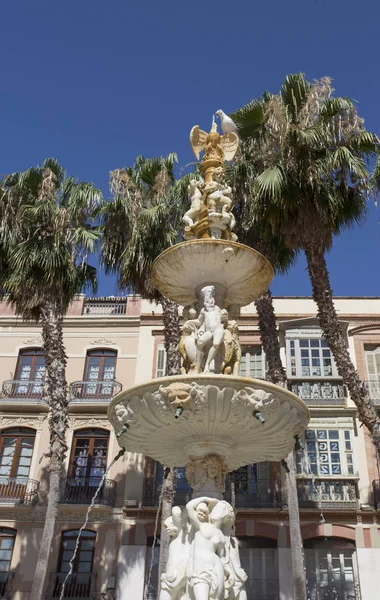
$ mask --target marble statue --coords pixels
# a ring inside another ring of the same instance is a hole
[[[222,354],[225,331],[223,320],[228,314],[226,310],[217,306],[215,302],[215,287],[211,285],[202,288],[200,293],[203,305],[197,319],[188,320],[183,327],[189,328],[192,324],[196,326],[197,330],[195,334],[196,344],[195,368],[193,373],[209,373],[211,372],[220,373],[223,359]]]
[[[211,181],[205,184],[203,188],[204,198],[204,202],[208,210],[208,215],[212,238],[221,238],[222,231],[227,229],[231,232],[235,226],[236,222],[235,218],[231,211],[232,201],[232,188],[226,184],[225,178],[226,178],[224,167],[217,167],[213,172]]]
[[[195,373],[196,361],[196,343],[197,327],[195,323],[187,321],[184,324],[182,328],[182,335],[178,347],[180,354],[182,358],[181,374],[190,374]]]
[[[223,457],[210,454],[201,459],[192,459],[186,466],[186,477],[193,490],[193,498],[199,496],[210,495],[222,500],[225,489],[225,479],[228,472],[228,468]]]
[[[224,318],[225,333],[224,344],[224,358],[222,366],[222,374],[231,374],[235,376],[239,376],[239,373],[242,353],[239,338],[239,331],[237,323],[235,320],[228,320],[228,318]]]
[[[202,496],[192,500],[186,505],[189,519],[195,530],[188,574],[189,597],[195,600],[222,600],[235,598],[234,585],[236,590],[236,566],[231,562],[230,541],[230,535],[235,519],[235,515],[231,505],[224,501]]]
[[[183,222],[186,227],[185,231],[188,230],[199,220],[201,207],[202,197],[202,193],[198,186],[201,184],[197,179],[192,179],[189,184],[188,189],[188,193],[191,204],[190,208],[183,217]]]
[[[214,160],[222,165],[226,161],[231,161],[234,157],[237,151],[239,144],[239,136],[234,132],[226,133],[221,136],[217,131],[217,125],[214,119],[213,120],[211,131],[208,133],[200,129],[198,125],[194,126],[190,133],[190,143],[195,156],[199,160],[201,152],[205,151],[203,159],[203,163],[209,160]]]
[[[172,508],[172,516],[167,518],[164,522],[165,531],[171,539],[169,545],[168,558],[166,568],[166,572],[161,575],[161,588],[159,600],[185,600],[187,597],[186,591],[187,583],[187,572],[190,553],[189,524],[187,518],[186,511],[181,512],[181,508],[176,506]]]

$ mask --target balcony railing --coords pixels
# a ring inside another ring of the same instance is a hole
[[[235,486],[235,502],[237,508],[269,508],[281,506],[281,483],[279,479],[260,479],[255,482],[241,481],[235,476],[234,480]],[[231,501],[231,474],[226,483],[226,491],[224,496],[227,501]]]
[[[97,299],[93,298],[86,301],[84,308],[84,315],[94,316],[103,315],[110,315],[114,316],[126,314],[127,299],[118,298],[112,299],[108,298],[104,299]]]
[[[163,481],[163,475],[160,467],[159,475],[154,478],[146,477],[144,481],[143,494],[142,502],[143,506],[158,506],[161,489]],[[191,500],[192,490],[185,477],[183,472],[177,470],[176,492],[174,498],[173,504],[184,505]]]
[[[70,384],[70,403],[109,403],[114,396],[122,390],[122,384],[112,380],[88,381],[77,381]]]
[[[34,505],[37,503],[38,497],[39,482],[34,480],[23,477],[16,477],[12,478],[7,476],[0,476],[0,503],[16,503],[26,505]]]
[[[299,504],[302,507],[335,508],[348,508],[355,509],[358,505],[358,494],[356,480],[342,479],[343,480],[325,479],[307,479],[297,478],[297,485]]]
[[[67,504],[90,504],[102,479],[101,477],[70,477],[66,479],[63,491],[61,497],[61,502]],[[97,497],[96,504],[110,506],[114,506],[116,495],[116,481],[109,479],[105,479],[103,486]]]
[[[380,380],[369,380],[363,382],[366,389],[370,397],[376,405],[380,405]]]
[[[8,600],[12,598],[13,592],[13,584],[15,573],[13,572],[0,572],[0,600]]]
[[[291,379],[289,382],[289,389],[295,394],[305,401],[307,405],[314,406],[328,405],[335,406],[345,406],[345,399],[347,395],[345,387],[340,379],[334,380],[318,379],[312,378],[308,379],[299,380]]]
[[[0,396],[0,402],[6,402],[10,400],[23,403],[37,403],[46,404],[44,397],[44,380],[5,380],[2,385],[2,392]]]
[[[96,574],[92,573],[74,573],[68,577],[68,582],[64,585],[64,583],[67,573],[54,573],[50,575],[48,586],[48,590],[46,596],[47,600],[51,600],[61,598],[61,596],[66,599],[77,600],[77,599],[88,600],[95,600],[96,596]]]

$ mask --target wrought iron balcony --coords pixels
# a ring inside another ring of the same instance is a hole
[[[379,509],[380,511],[380,480],[375,480],[372,482],[373,492],[373,503],[375,510]]]
[[[292,379],[289,380],[289,389],[303,400],[310,406],[345,406],[345,401],[347,394],[341,379],[332,379],[318,378],[312,377],[314,378]]]
[[[0,572],[0,600],[8,600],[12,598],[13,594],[13,585],[15,573],[13,572]]]
[[[235,486],[235,502],[236,508],[269,508],[281,506],[281,483],[279,479],[264,479],[260,478],[257,482],[240,480],[235,476],[234,480]],[[226,482],[226,491],[224,496],[227,501],[231,502],[231,473]]]
[[[124,315],[126,314],[127,300],[126,298],[108,298],[103,299],[99,298],[89,298],[85,303],[84,310],[84,314],[88,316],[97,316],[106,315],[113,316]]]
[[[356,480],[344,479],[305,479],[297,477],[297,485],[299,504],[300,507],[336,508],[356,509],[358,505],[358,493]]]
[[[0,503],[16,503],[26,505],[34,505],[37,503],[38,497],[39,482],[34,480],[23,477],[16,477],[12,478],[7,476],[0,476]]]
[[[40,379],[38,380],[8,380],[3,382],[2,387],[2,392],[0,396],[0,402],[6,402],[10,401],[20,403],[31,403],[46,404],[46,400],[44,398],[44,381]]]
[[[161,489],[163,481],[163,474],[161,465],[160,464],[159,474],[155,478],[146,477],[144,481],[142,504],[144,506],[158,506]],[[177,469],[176,492],[174,498],[173,504],[180,505],[184,505],[191,500],[192,490],[185,477],[184,469]]]
[[[113,380],[107,380],[95,381],[88,380],[86,381],[77,381],[70,384],[70,403],[73,404],[95,403],[97,404],[106,403],[108,404],[113,397],[122,390],[122,384]]]
[[[102,477],[68,477],[65,482],[64,488],[61,495],[61,503],[70,504],[90,504],[101,481]],[[116,481],[109,479],[105,479],[103,486],[96,499],[96,504],[110,506],[114,506],[116,495]]]
[[[365,387],[366,388],[370,398],[372,399],[375,405],[380,405],[380,380],[369,380],[363,382]]]
[[[61,596],[66,599],[77,600],[77,599],[86,600],[94,600],[97,598],[96,589],[96,574],[92,573],[74,573],[68,577],[68,582],[64,585],[64,583],[67,573],[52,573],[50,575],[46,597],[47,600],[51,600],[61,598]]]

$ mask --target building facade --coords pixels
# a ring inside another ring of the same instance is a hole
[[[159,533],[156,529],[156,516],[163,476],[163,467],[145,456],[129,453],[110,466],[120,447],[106,418],[107,406],[117,392],[166,373],[161,308],[134,297],[93,299],[80,295],[72,304],[65,319],[64,338],[68,359],[67,377],[70,392],[68,446],[60,505],[50,561],[46,600],[59,599],[79,530],[84,523],[88,507],[105,472],[110,467],[82,535],[64,597],[94,599],[143,600],[145,583],[149,580],[147,598],[156,599]],[[312,418],[303,440],[304,448],[296,453],[299,502],[310,600],[375,600],[380,588],[380,491],[378,458],[365,428],[360,426],[356,410],[339,375],[316,318],[316,306],[310,298],[274,298],[283,361],[291,389],[308,404]],[[0,434],[0,598],[29,599],[44,522],[48,490],[48,408],[43,396],[45,368],[39,324],[25,323],[5,305],[0,305]],[[234,487],[241,557],[248,576],[247,586],[248,600],[292,600],[292,579],[288,518],[283,469],[278,463],[262,463],[241,468],[230,476],[224,496],[229,500]],[[354,363],[374,402],[380,407],[380,298],[335,298],[336,307],[347,336],[347,343]],[[253,304],[242,309],[239,323],[242,352],[241,375],[265,379],[266,365]],[[185,504],[191,493],[182,469],[178,469],[176,503]]]

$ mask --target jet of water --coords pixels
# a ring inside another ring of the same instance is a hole
[[[144,590],[143,600],[147,600],[148,595],[150,586],[153,568],[154,564],[155,548],[157,539],[159,520],[159,518],[162,507],[164,492],[165,474],[164,470],[163,480],[161,488],[157,510],[155,522],[155,526],[152,546],[151,549],[151,555],[149,567],[148,574],[145,585]]]
[[[91,503],[88,508],[86,513],[85,520],[82,526],[79,531],[76,541],[76,543],[72,557],[69,563],[69,570],[64,580],[61,591],[60,595],[59,600],[63,600],[65,595],[65,587],[67,583],[70,576],[72,575],[74,563],[79,548],[80,540],[83,531],[87,526],[90,514],[95,504],[99,494],[103,486],[108,474],[110,470],[117,461],[117,460],[123,456],[125,452],[125,448],[122,448],[117,455],[110,464],[103,475],[98,487],[95,492],[92,499]]]

